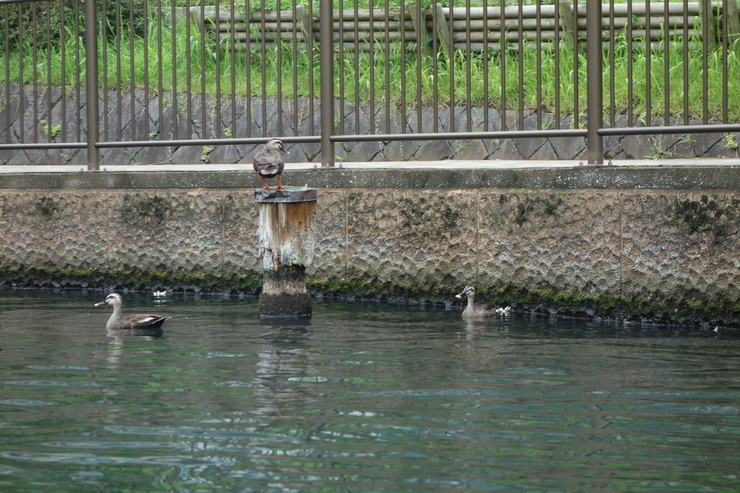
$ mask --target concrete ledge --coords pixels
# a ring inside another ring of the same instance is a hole
[[[549,189],[700,189],[735,190],[740,189],[740,160],[718,160],[666,161],[624,163],[604,167],[582,166],[572,162],[511,162],[477,161],[470,162],[446,161],[420,164],[398,163],[359,163],[328,169],[309,164],[287,165],[284,178],[289,186],[323,188],[471,189],[480,188]],[[0,189],[50,189],[54,190],[117,189],[197,189],[201,188],[222,189],[257,188],[260,183],[251,165],[153,165],[149,166],[115,166],[106,171],[93,171],[71,170],[72,166],[0,166]]]

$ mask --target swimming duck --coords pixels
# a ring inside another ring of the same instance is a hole
[[[466,286],[458,295],[457,293],[456,298],[462,299],[464,295],[467,296],[467,306],[462,313],[462,318],[466,320],[475,319],[489,318],[504,317],[509,315],[511,311],[511,307],[501,308],[497,308],[494,304],[484,302],[474,303],[475,289],[471,286]]]
[[[122,315],[122,306],[123,302],[120,294],[112,293],[107,296],[105,300],[94,305],[97,306],[109,305],[113,306],[113,312],[106,324],[107,331],[123,331],[128,330],[143,331],[155,329],[160,329],[163,323],[171,317],[164,317],[157,315],[146,314],[130,315],[126,316]]]
[[[264,147],[255,154],[253,163],[254,169],[260,176],[263,182],[265,189],[283,189],[282,180],[282,173],[284,169],[284,162],[282,156],[283,153],[288,153],[284,148],[281,140],[277,139],[271,139],[266,143]],[[267,185],[266,178],[273,178],[277,175],[278,181],[277,187],[271,187]]]

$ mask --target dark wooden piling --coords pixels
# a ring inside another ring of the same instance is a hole
[[[317,191],[309,188],[295,189],[272,190],[260,189],[255,190],[255,199],[259,208],[259,225],[260,251],[263,261],[263,287],[259,302],[260,317],[303,317],[312,315],[312,302],[305,285],[305,269],[312,264],[316,233],[314,225]]]

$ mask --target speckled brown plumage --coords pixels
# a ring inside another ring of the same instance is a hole
[[[283,189],[282,180],[282,175],[284,168],[283,153],[287,153],[283,147],[282,142],[278,139],[271,139],[266,143],[264,147],[255,154],[253,164],[255,170],[261,178],[265,189]],[[266,179],[277,177],[278,181],[277,187],[272,187],[268,186]]]

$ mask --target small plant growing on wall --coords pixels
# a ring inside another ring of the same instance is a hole
[[[213,152],[214,148],[209,146],[203,146],[202,150],[201,159],[204,163],[209,163],[209,156],[211,152]]]

